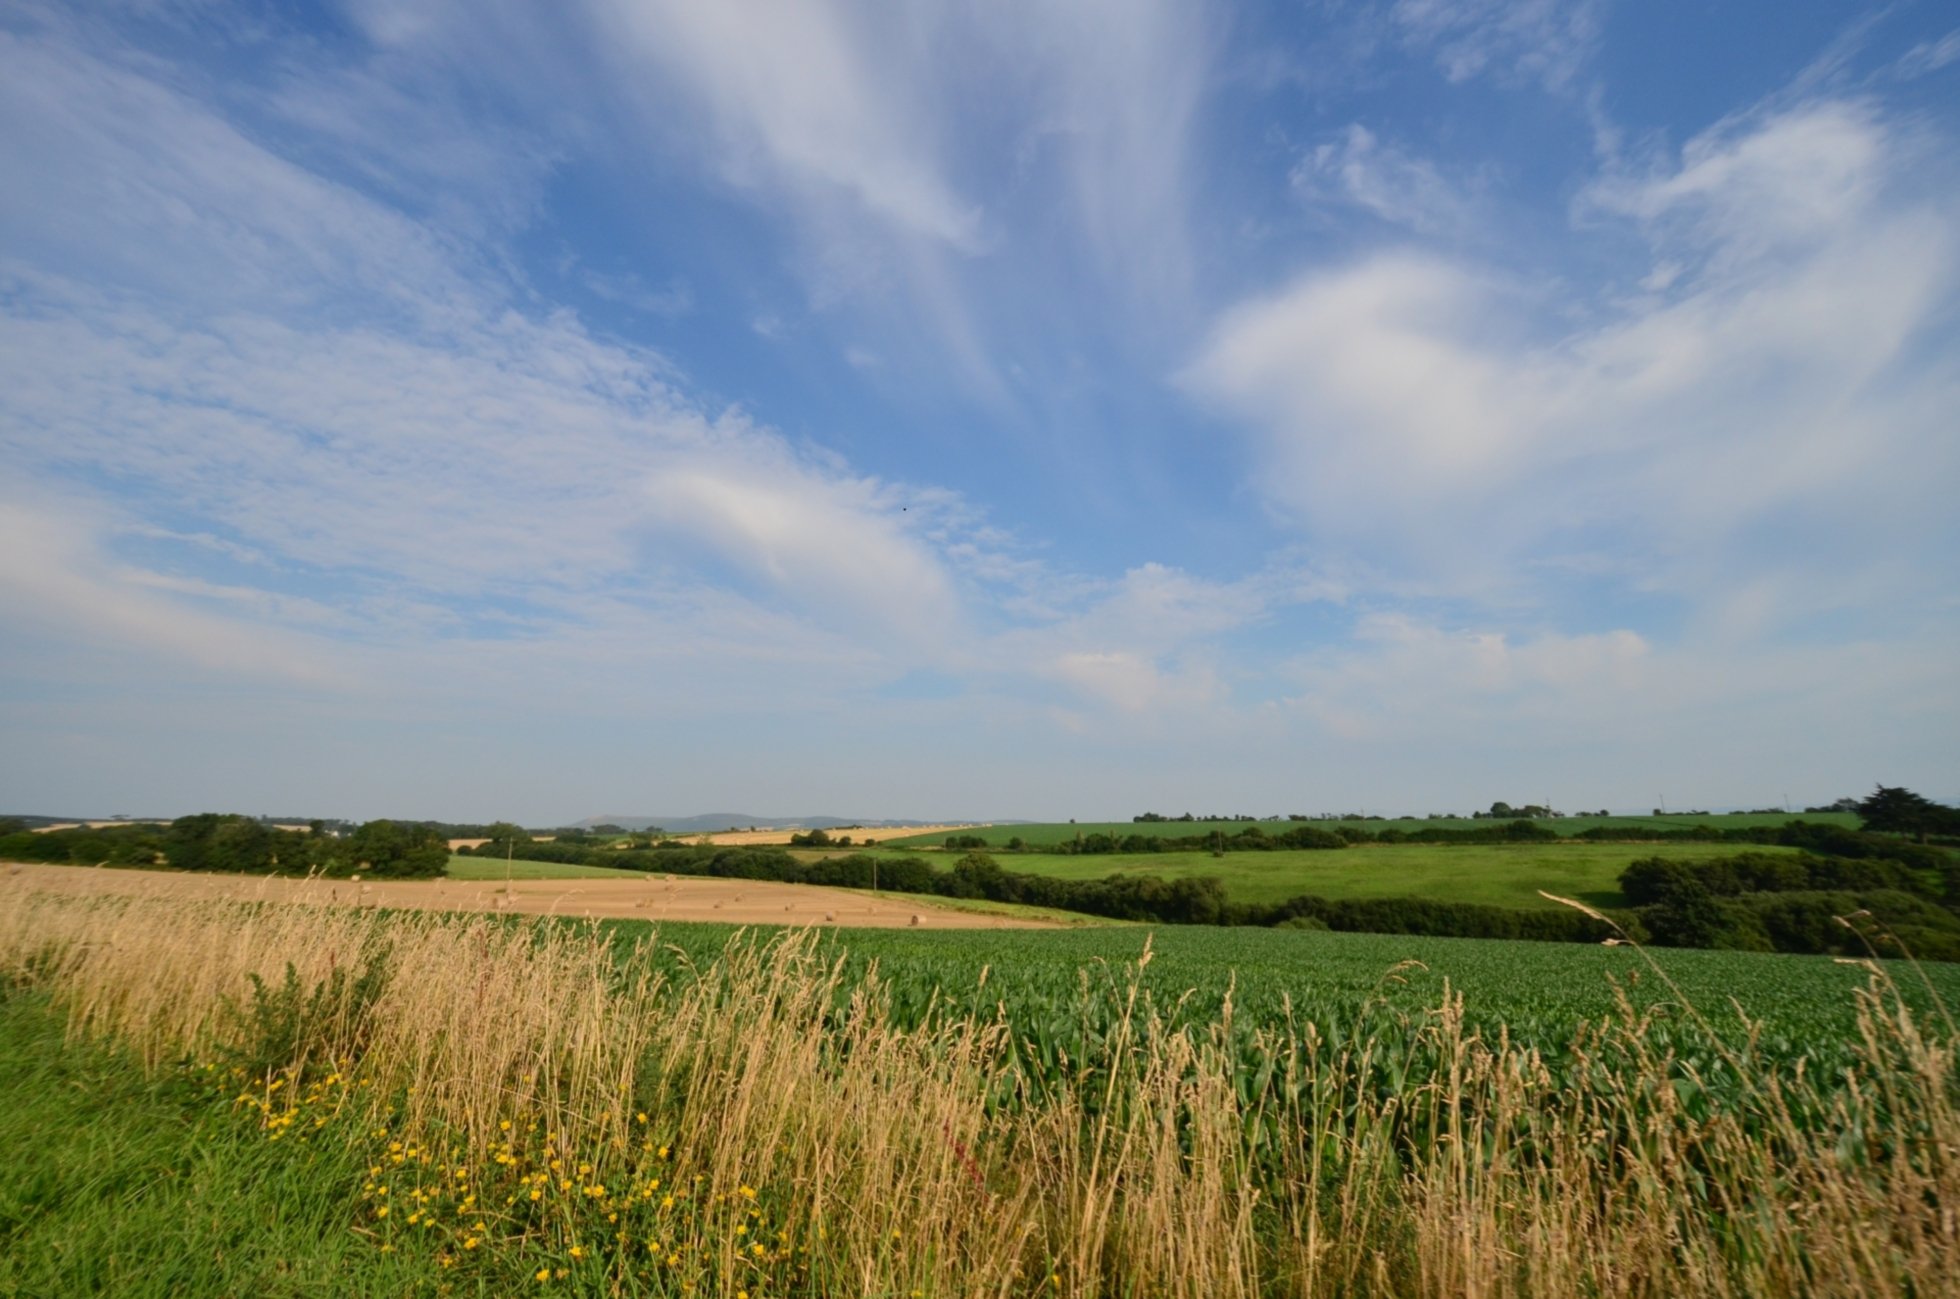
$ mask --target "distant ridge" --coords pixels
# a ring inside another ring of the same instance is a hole
[[[946,820],[896,819],[858,819],[819,815],[799,817],[774,817],[735,812],[723,813],[716,812],[691,816],[604,815],[588,817],[574,824],[585,827],[607,824],[633,830],[657,827],[677,833],[700,833],[740,829],[831,829],[846,826],[885,829],[891,829],[948,824]]]

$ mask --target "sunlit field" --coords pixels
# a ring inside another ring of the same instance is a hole
[[[1219,931],[822,935],[295,906],[59,897],[0,882],[7,1106],[61,1125],[54,1148],[0,1169],[9,1238],[0,1283],[13,1293],[170,1292],[149,1270],[194,1243],[177,1291],[438,1292],[688,1295],[1934,1294],[1948,1284],[1960,1191],[1950,974],[1795,958],[1577,948],[1305,933]]]
[[[1019,872],[1082,880],[1132,874],[1172,879],[1195,876],[1219,878],[1234,902],[1278,902],[1304,893],[1335,899],[1416,896],[1442,901],[1536,908],[1554,906],[1542,892],[1579,897],[1597,907],[1623,906],[1617,878],[1628,865],[1643,858],[1706,859],[1747,851],[1790,851],[1753,845],[1677,843],[1579,843],[1465,845],[1363,844],[1337,850],[1210,853],[1203,851],[1073,856],[1030,852],[1000,855],[1002,867]]]
[[[952,833],[981,838],[989,847],[1000,847],[1017,838],[1033,847],[1057,845],[1081,835],[1102,834],[1121,836],[1133,834],[1177,838],[1221,832],[1229,836],[1255,825],[1270,835],[1303,825],[1331,831],[1343,827],[1376,833],[1394,831],[1409,834],[1431,829],[1472,832],[1504,823],[1498,820],[1463,817],[1316,818],[1305,821],[1279,820],[1234,820],[1000,823],[958,830]],[[1687,813],[1615,816],[1575,815],[1538,819],[1533,824],[1562,836],[1575,836],[1596,828],[1662,834],[1705,827],[1722,830],[1777,827],[1793,819],[1854,829],[1859,825],[1857,814],[1846,812],[1776,812],[1701,814]],[[939,846],[949,833],[944,830],[911,834],[893,833],[879,841],[888,846]]]

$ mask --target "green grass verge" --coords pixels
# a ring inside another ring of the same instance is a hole
[[[114,1295],[122,1299],[174,1296],[317,1296],[434,1294],[438,1269],[431,1259],[380,1251],[352,1229],[364,1171],[357,1146],[341,1139],[309,1144],[270,1142],[219,1093],[178,1071],[151,1082],[127,1055],[92,1043],[65,1043],[62,1023],[42,996],[0,986],[0,1174],[0,1296]]]

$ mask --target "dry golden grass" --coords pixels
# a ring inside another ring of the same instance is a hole
[[[1712,1111],[1683,1103],[1696,1072],[1652,1048],[1636,1014],[1577,1029],[1573,1058],[1558,1078],[1534,1052],[1471,1032],[1454,997],[1399,1028],[1335,1047],[1307,1022],[1257,1026],[1273,1075],[1254,1087],[1240,1074],[1245,1025],[1171,1030],[1129,982],[1099,1058],[1039,1084],[1018,1072],[1005,1024],[951,1018],[900,1031],[875,976],[846,991],[806,937],[735,941],[714,964],[665,981],[574,928],[465,915],[54,895],[15,877],[0,881],[0,976],[52,989],[77,1032],[122,1037],[153,1065],[253,1047],[252,977],[277,986],[291,966],[308,1011],[268,1075],[299,1077],[310,1063],[360,1071],[372,1103],[408,1141],[451,1145],[486,1162],[507,1148],[506,1123],[542,1127],[548,1147],[622,1183],[658,1175],[700,1189],[704,1205],[762,1191],[777,1221],[812,1248],[803,1288],[811,1294],[1618,1296],[1951,1296],[1960,1252],[1960,1126],[1952,1033],[1920,1024],[1877,971],[1860,999],[1858,1063],[1841,1079],[1758,1072],[1732,1055],[1749,1084]],[[705,1209],[679,1227],[673,1249],[704,1260],[706,1290],[733,1295],[746,1265],[742,1241]],[[1379,1065],[1420,1059],[1426,1067],[1384,1092]]]

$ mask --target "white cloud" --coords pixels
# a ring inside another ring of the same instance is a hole
[[[1749,806],[1828,798],[1870,783],[1873,771],[1938,770],[1960,702],[1953,685],[1951,635],[1940,630],[1876,641],[1852,635],[1835,643],[1727,643],[1690,636],[1662,644],[1626,629],[1587,634],[1501,630],[1486,623],[1450,624],[1402,615],[1361,618],[1350,641],[1302,656],[1292,665],[1293,697],[1266,710],[1272,722],[1301,737],[1293,764],[1319,767],[1319,788],[1350,791],[1349,800],[1411,811],[1398,792],[1419,784],[1439,791],[1444,805],[1485,807],[1493,798],[1550,798],[1555,806],[1636,808],[1684,798]]]
[[[1960,28],[1934,41],[1919,42],[1894,64],[1894,73],[1900,80],[1910,80],[1938,71],[1960,60]]]
[[[1219,37],[1206,6],[1184,0],[1083,0],[1079,3],[1008,6],[991,32],[1005,76],[1030,63],[1041,72],[1031,98],[1035,138],[1058,143],[1084,247],[1101,265],[1121,293],[1152,302],[1160,309],[1190,292],[1191,261],[1192,153]]]
[[[1282,607],[1336,598],[1338,591],[1283,564],[1234,582],[1211,582],[1159,563],[1146,563],[1099,587],[1078,587],[1039,625],[1014,628],[995,635],[981,646],[970,669],[1058,680],[1088,700],[1131,714],[1190,713],[1224,699],[1227,683],[1219,665],[1235,635],[1268,619]]]
[[[468,253],[386,206],[281,159],[178,91],[59,45],[0,35],[6,117],[35,128],[0,134],[24,184],[0,197],[0,227],[20,233],[24,260],[0,264],[0,345],[10,380],[0,392],[0,445],[23,483],[93,478],[153,541],[252,559],[263,574],[225,581],[113,564],[98,533],[70,545],[86,602],[157,622],[159,647],[223,642],[222,628],[263,621],[391,647],[405,672],[434,638],[493,632],[567,647],[567,623],[605,641],[595,618],[632,632],[642,657],[662,652],[647,636],[740,659],[752,640],[764,656],[838,658],[832,626],[855,618],[854,637],[912,661],[958,630],[963,603],[938,548],[989,549],[949,493],[915,489],[917,529],[902,528],[894,492],[733,413],[712,417],[696,407],[659,354],[591,336],[570,313],[522,314]],[[713,590],[732,568],[750,578],[747,597]],[[48,267],[88,262],[93,287]],[[148,238],[163,217],[171,234]]]
[[[1409,731],[1453,717],[1507,718],[1516,725],[1576,727],[1635,706],[1634,700],[1654,697],[1653,646],[1631,629],[1573,636],[1549,633],[1523,638],[1495,630],[1451,630],[1401,614],[1372,614],[1358,620],[1351,643],[1302,661],[1296,669],[1300,690],[1289,704],[1313,717],[1335,735],[1359,739]]]
[[[1128,713],[1140,714],[1200,707],[1215,701],[1220,693],[1213,673],[1202,667],[1181,672],[1167,672],[1155,662],[1131,651],[1075,651],[1060,656],[1052,666],[1053,674],[1086,695]]]
[[[12,255],[50,269],[86,266],[91,274],[143,285],[185,303],[277,310],[344,310],[356,299],[367,312],[384,305],[422,324],[440,324],[458,305],[475,304],[478,295],[458,268],[465,250],[425,227],[269,153],[222,119],[155,81],[55,42],[0,31],[0,118],[11,126],[0,134],[0,168],[11,180],[0,197],[0,239]]]
[[[674,282],[661,289],[649,286],[638,276],[631,273],[607,275],[588,268],[580,274],[580,281],[596,296],[629,308],[644,315],[672,318],[687,315],[694,307],[694,295],[686,283]]]
[[[1724,269],[1737,270],[1766,256],[1813,251],[1820,244],[1862,232],[1855,228],[1874,214],[1880,190],[1895,167],[1897,147],[1871,105],[1828,101],[1805,105],[1763,121],[1728,124],[1688,141],[1677,164],[1669,160],[1648,176],[1610,176],[1587,188],[1580,206],[1633,217],[1662,233],[1721,256]]]
[[[1147,563],[1106,589],[1025,559],[953,492],[878,483],[730,412],[716,417],[697,409],[662,356],[591,336],[569,312],[534,317],[514,310],[465,252],[353,189],[292,166],[184,95],[70,51],[20,46],[8,51],[65,101],[94,87],[136,116],[114,131],[96,119],[73,125],[68,158],[37,152],[38,179],[87,186],[126,164],[147,186],[98,207],[89,244],[145,249],[139,234],[161,205],[174,213],[180,242],[84,286],[44,267],[10,266],[0,340],[15,379],[0,396],[9,460],[28,476],[114,475],[126,509],[193,518],[193,529],[137,523],[152,541],[253,561],[228,581],[102,561],[102,575],[158,619],[180,612],[205,640],[258,624],[374,649],[365,687],[443,697],[547,683],[581,697],[649,664],[694,701],[740,698],[717,684],[797,668],[859,685],[919,664],[1001,682],[1061,681],[1120,707],[1208,700],[1217,686],[1197,647],[1254,619],[1296,575],[1219,586]],[[235,244],[266,250],[249,291],[178,294],[173,276]],[[6,210],[50,240],[62,237],[51,210],[19,201]],[[350,309],[384,295],[402,311],[376,322]],[[377,12],[378,32],[393,42],[428,38]],[[636,297],[643,284],[595,279],[587,286],[612,298]]]
[[[351,689],[357,677],[349,657],[326,644],[254,618],[215,614],[156,593],[166,590],[246,604],[267,621],[287,623],[322,619],[326,612],[301,602],[275,607],[258,593],[222,588],[119,565],[100,550],[85,508],[68,503],[52,507],[0,502],[0,588],[16,625],[49,627],[140,660],[160,656],[211,671],[340,691]]]
[[[1955,454],[1938,411],[1953,404],[1954,376],[1921,361],[1955,285],[1953,206],[1901,192],[1905,159],[1894,132],[1868,108],[1825,102],[1692,140],[1676,166],[1596,185],[1585,207],[1635,222],[1656,248],[1646,296],[1586,304],[1597,324],[1557,333],[1533,328],[1528,307],[1539,290],[1486,269],[1411,253],[1387,253],[1295,284],[1225,314],[1185,381],[1253,421],[1263,434],[1269,498],[1320,537],[1366,544],[1416,574],[1445,575],[1470,589],[1515,579],[1521,561],[1603,537],[1662,586],[1711,598],[1772,562],[1809,564],[1818,577],[1872,563],[1943,520],[1944,505],[1922,479],[1900,482],[1896,466],[1915,463],[1939,479]],[[1786,532],[1804,529],[1802,552],[1787,555]]]
[[[927,643],[954,639],[962,628],[958,597],[939,559],[900,526],[873,483],[834,480],[754,460],[718,469],[685,466],[656,472],[645,486],[657,529],[704,541],[715,553],[766,584],[774,599],[806,610],[825,620],[836,619]]]
[[[913,42],[927,35],[896,14],[859,12],[854,6],[832,3],[777,5],[748,0],[704,6],[682,1],[632,4],[602,2],[593,4],[594,18],[616,40],[615,49],[632,62],[626,79],[687,88],[706,108],[717,144],[713,152],[730,180],[742,185],[773,181],[822,201],[841,196],[854,209],[907,234],[968,252],[979,246],[979,221],[975,207],[958,196],[936,160],[928,122],[899,110],[905,100],[926,96],[927,88],[911,80],[920,69]]]
[[[1427,235],[1459,233],[1471,220],[1471,204],[1464,187],[1445,178],[1435,164],[1379,139],[1373,131],[1355,122],[1334,138],[1315,146],[1292,171],[1291,182],[1297,194],[1314,203],[1339,202],[1358,207],[1385,221]]]
[[[1400,38],[1411,47],[1430,53],[1451,81],[1460,82],[1482,75],[1534,80],[1555,91],[1571,84],[1598,44],[1604,8],[1603,0],[1396,0],[1391,20]]]

